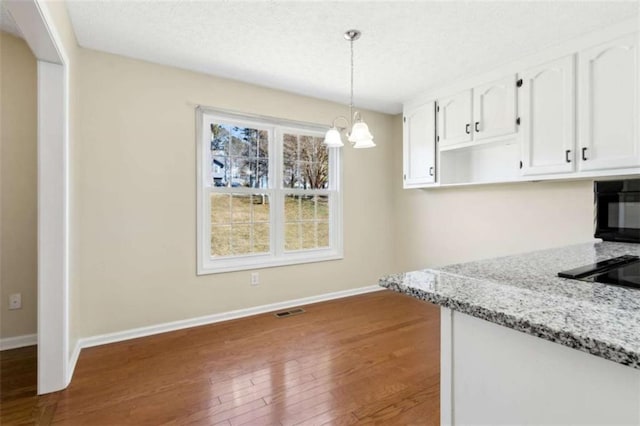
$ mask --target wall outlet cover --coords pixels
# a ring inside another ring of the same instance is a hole
[[[255,286],[259,285],[259,273],[257,272],[252,272],[251,274],[251,278],[250,282],[251,286]]]
[[[16,294],[11,294],[9,297],[9,309],[11,310],[20,309],[22,308],[21,293],[14,293]]]

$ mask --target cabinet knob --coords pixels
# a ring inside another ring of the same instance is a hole
[[[567,163],[570,163],[571,161],[570,156],[569,158],[571,151],[572,150],[566,150],[565,153],[565,159]]]
[[[588,159],[586,156],[587,147],[583,147],[581,151],[582,160],[585,161],[589,160]]]
[[[478,121],[479,122],[475,122],[475,127],[474,125],[475,132],[480,132],[479,127],[480,122]]]

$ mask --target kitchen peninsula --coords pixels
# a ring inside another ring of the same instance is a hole
[[[594,242],[580,245],[386,276],[379,281],[381,286],[441,306],[441,421],[446,424],[640,424],[640,289],[558,278],[557,272],[625,255],[640,255],[640,244]]]

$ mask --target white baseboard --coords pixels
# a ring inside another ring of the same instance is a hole
[[[80,348],[85,348],[123,341],[182,329],[225,321],[283,309],[362,294],[383,290],[384,288],[374,285],[303,298],[280,302],[205,316],[159,324],[84,338],[80,339],[78,343]],[[74,373],[71,367],[69,378]]]
[[[28,346],[32,346],[37,344],[37,334],[28,334],[30,335],[25,335],[6,338],[0,338],[0,351],[19,348]]]

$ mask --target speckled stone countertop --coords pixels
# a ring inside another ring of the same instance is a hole
[[[640,290],[561,278],[557,277],[557,272],[628,254],[640,256],[640,244],[595,242],[517,255],[404,273],[389,275],[379,280],[381,286],[473,316],[623,364],[640,369]]]

